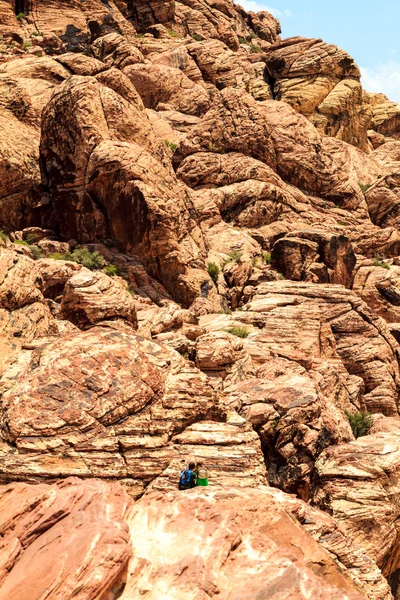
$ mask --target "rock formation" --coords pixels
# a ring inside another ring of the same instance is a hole
[[[0,600],[51,600],[222,599],[393,600],[400,597],[399,520],[400,344],[400,105],[362,88],[358,66],[344,50],[318,39],[283,38],[279,21],[267,12],[248,12],[230,0],[119,0],[84,2],[0,0]],[[207,465],[210,486],[178,492],[178,476],[190,459]]]

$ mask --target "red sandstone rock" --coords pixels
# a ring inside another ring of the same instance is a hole
[[[23,483],[14,483],[0,488],[0,518],[2,533],[0,548],[0,599],[19,600],[25,597],[28,589],[31,600],[39,600],[45,596],[49,598],[76,598],[80,600],[96,600],[101,597],[112,597],[123,589],[126,578],[127,565],[131,553],[128,528],[125,520],[130,501],[125,491],[117,484],[106,484],[97,480],[81,481],[72,477],[55,485],[31,485]]]

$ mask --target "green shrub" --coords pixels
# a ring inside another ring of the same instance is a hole
[[[218,153],[223,154],[227,153],[222,149],[218,147],[211,142],[208,144],[208,148],[210,152]]]
[[[372,415],[367,412],[357,412],[352,414],[348,411],[344,411],[348,419],[355,438],[358,438],[367,435],[372,425]]]
[[[107,264],[103,269],[103,270],[107,275],[111,276],[115,276],[119,274],[119,272],[118,267],[112,264]]]
[[[42,257],[42,253],[39,247],[34,245],[30,246],[30,248],[32,253],[33,259],[36,260],[40,259]]]
[[[258,36],[257,35],[254,31],[251,31],[249,35],[249,38],[252,39],[257,39]]]
[[[250,332],[244,327],[237,326],[233,326],[233,327],[226,329],[227,332],[241,338],[247,338]]]
[[[233,250],[233,251],[229,253],[229,257],[230,257],[232,261],[236,262],[237,264],[241,264],[241,258],[243,253],[237,250]]]
[[[141,39],[144,38],[144,34],[142,33],[137,33],[137,38]]]
[[[263,51],[260,47],[254,44],[251,44],[250,47],[251,53],[262,53]]]
[[[17,15],[16,16],[17,20],[22,21],[24,18],[25,20],[26,14],[22,12]]]
[[[55,260],[66,260],[73,261],[71,253],[67,252],[67,253],[54,252],[56,253],[49,254],[49,256],[48,257]]]
[[[361,190],[364,194],[368,191],[371,186],[372,185],[366,184],[362,184],[364,183],[359,182],[359,186]]]
[[[32,253],[34,260],[36,260],[42,257],[42,254],[41,249],[34,245],[32,245],[26,240],[14,240],[13,244],[24,246],[28,248],[29,248]]]
[[[8,237],[6,233],[1,230],[0,231],[0,239],[4,242],[6,242],[8,239]]]
[[[203,40],[203,37],[200,35],[196,33],[192,33],[194,34],[191,34],[191,36],[194,40],[199,42]]]
[[[271,253],[267,251],[268,252],[263,252],[262,255],[264,263],[268,265],[271,263]]]
[[[246,39],[244,37],[240,36],[238,36],[238,40],[240,44],[244,44],[246,43]]]
[[[177,144],[172,142],[167,141],[169,140],[164,140],[165,143],[168,148],[173,152],[175,152],[176,148],[177,148]]]
[[[86,247],[81,247],[76,249],[71,253],[72,257],[72,260],[78,263],[91,270],[100,269],[104,267],[106,262],[103,256],[96,251],[92,252]]]
[[[390,266],[383,260],[378,257],[377,257],[373,259],[373,265],[376,267],[382,267],[386,269],[390,269]]]
[[[48,257],[57,260],[64,260],[76,262],[91,270],[101,269],[105,266],[106,262],[103,256],[97,251],[91,252],[87,247],[81,247],[76,249],[72,252],[68,252],[64,254],[57,252],[50,255]]]
[[[36,30],[37,31],[33,31],[31,34],[31,38],[32,36],[35,37],[40,36],[43,34],[40,31]]]
[[[23,48],[25,49],[30,47],[32,46],[32,42],[30,41],[25,41],[23,44]]]
[[[170,28],[169,30],[168,28],[168,34],[173,38],[177,38],[181,37],[181,36]]]
[[[207,271],[209,275],[215,284],[217,284],[219,274],[220,270],[217,264],[215,263],[208,263],[207,266]]]
[[[34,233],[32,233],[27,235],[26,240],[29,245],[34,244],[38,241],[38,235]]]

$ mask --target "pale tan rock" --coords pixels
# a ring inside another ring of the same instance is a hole
[[[270,101],[258,103],[246,93],[230,88],[223,89],[199,125],[191,131],[174,155],[174,163],[178,166],[186,156],[199,152],[211,151],[218,153],[237,151],[264,162],[279,174],[283,179],[309,193],[334,201],[334,197],[340,198],[342,208],[355,211],[359,218],[367,218],[367,207],[359,186],[361,170],[369,166],[378,173],[380,167],[373,161],[368,162],[358,151],[340,141],[321,137],[315,128],[302,116],[282,102]]]
[[[209,107],[209,95],[206,89],[190,80],[180,69],[156,64],[138,64],[125,67],[123,71],[131,81],[139,93],[146,107],[160,110],[163,106],[187,114],[197,116],[204,113]]]
[[[397,415],[397,387],[399,383],[399,375],[397,361],[394,357],[397,351],[397,342],[391,335],[385,321],[377,316],[372,310],[353,293],[340,286],[324,285],[314,285],[284,281],[277,283],[263,283],[259,285],[255,296],[242,314],[244,323],[247,310],[266,314],[266,318],[272,318],[271,310],[275,309],[282,328],[291,327],[283,316],[287,311],[297,310],[288,306],[303,305],[318,304],[336,340],[336,350],[349,373],[361,377],[365,384],[365,394],[363,400],[368,409],[374,412],[381,412],[387,415]],[[282,335],[276,322],[269,332],[270,348],[278,351],[280,355],[290,358],[297,356],[293,353],[293,342],[286,348],[282,341]],[[292,334],[303,356],[298,356],[302,360],[306,360],[308,355],[312,354],[312,343],[310,338],[303,336],[303,330],[297,327]],[[325,348],[329,348],[332,338],[325,333],[323,337]],[[366,345],[364,335],[369,338]]]
[[[74,475],[126,480],[134,495],[141,494],[147,485],[166,470],[173,460],[178,465],[170,471],[171,479],[177,485],[180,462],[173,436],[184,431],[188,425],[208,419],[226,422],[226,410],[218,404],[214,390],[205,376],[172,350],[140,337],[107,327],[96,327],[84,332],[72,333],[38,350],[34,369],[28,371],[3,398],[2,437],[14,445],[3,444],[0,463],[2,480],[13,480],[18,475],[21,480],[35,481]],[[258,437],[242,418],[240,427],[247,426],[249,443],[243,446],[244,460],[249,460],[248,477],[257,462],[260,474],[264,472],[262,454]],[[240,460],[242,441],[238,441],[238,460]],[[231,458],[231,472],[238,468]]]
[[[0,488],[0,518],[2,533],[0,548],[0,599],[18,600],[25,596],[28,587],[31,600],[38,600],[45,595],[49,598],[74,597],[81,600],[92,600],[119,592],[123,589],[128,562],[131,554],[128,528],[125,520],[130,503],[128,495],[118,484],[104,483],[93,479],[85,481],[71,478],[56,484],[31,486],[25,483],[14,483]]]
[[[115,32],[100,37],[94,41],[91,47],[97,59],[110,67],[115,67],[121,69],[129,65],[144,62],[144,58],[142,54],[135,44],[132,42],[127,41],[127,39]]]
[[[23,123],[9,110],[0,111],[0,197],[1,201],[0,218],[2,228],[8,230],[21,229],[27,225],[32,209],[32,197],[34,188],[40,184],[40,172],[38,163],[39,151],[39,133],[31,126]]]
[[[379,259],[375,259],[377,267],[366,260],[360,264],[357,270],[353,285],[353,289],[372,309],[389,323],[396,323],[400,322],[400,315],[399,306],[400,300],[398,284],[399,285],[400,270],[398,266],[388,264],[384,261],[379,261]]]
[[[214,39],[206,42],[199,42],[194,44],[190,44],[187,48],[190,55],[194,60],[202,74],[204,80],[215,85],[218,90],[228,87],[233,87],[248,91],[256,100],[266,100],[272,98],[270,87],[264,78],[264,63],[260,63],[258,67],[248,57],[245,53],[238,54],[233,52],[222,42]]]
[[[74,76],[61,86],[45,111],[41,148],[44,167],[54,201],[55,211],[63,223],[62,231],[65,236],[82,242],[112,237],[128,251],[146,260],[149,274],[160,279],[173,295],[187,306],[198,296],[201,286],[209,280],[205,270],[201,270],[201,257],[205,255],[203,238],[192,217],[191,200],[186,189],[178,183],[170,164],[165,143],[155,135],[146,113],[108,87],[99,84],[96,79]],[[71,185],[66,189],[58,183],[65,177],[71,178]],[[62,134],[57,124],[63,119]]]
[[[367,131],[370,127],[372,113],[367,97],[363,92],[360,82],[360,71],[352,58],[344,51],[319,39],[310,39],[295,37],[274,44],[266,49],[266,66],[274,81],[274,94],[277,99],[287,102],[311,120],[322,135],[333,136],[366,150],[368,146]]]
[[[399,493],[396,473],[398,468],[400,436],[398,432],[378,433],[361,437],[354,442],[325,450],[316,464],[318,482],[315,491],[314,500],[317,505],[328,507],[333,517],[357,543],[363,547],[382,569],[384,575],[388,576],[396,571],[398,563],[397,536],[398,503],[397,498]],[[397,594],[397,584],[394,580],[394,593]]]
[[[100,271],[94,272],[82,267],[78,272],[74,274],[66,281],[61,302],[61,318],[70,321],[79,327],[84,329],[95,325],[102,321],[122,318],[133,327],[137,327],[137,319],[135,305],[131,295],[124,284],[115,278],[111,277]]]
[[[383,135],[393,137],[398,140],[400,125],[400,105],[391,101],[383,94],[369,94],[372,106],[373,113],[372,124],[372,128]]]
[[[331,558],[274,499],[262,490],[240,493],[229,488],[220,491],[209,488],[185,492],[153,493],[142,498],[134,507],[129,520],[132,533],[133,556],[129,568],[128,583],[120,599],[126,600],[146,593],[151,600],[170,589],[171,573],[174,573],[174,597],[192,599],[199,597],[199,589],[209,596],[217,593],[227,599],[263,596],[271,598],[279,593],[280,598],[357,600],[362,598],[354,584],[342,574]],[[167,542],[173,536],[174,544]]]
[[[57,260],[49,258],[42,258],[36,263],[43,281],[43,293],[46,298],[56,298],[63,293],[66,282],[75,274],[82,269],[82,265],[76,262],[61,260]]]
[[[243,341],[237,337],[228,332],[221,331],[199,337],[196,344],[196,364],[202,371],[222,371],[228,366],[230,366],[240,358],[240,351],[243,347]]]

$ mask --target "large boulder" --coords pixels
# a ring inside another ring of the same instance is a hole
[[[343,142],[329,138],[323,138],[310,122],[285,103],[272,100],[257,103],[251,96],[240,90],[226,87],[214,100],[213,104],[199,124],[191,130],[174,155],[174,163],[178,167],[184,158],[199,152],[212,152],[216,153],[239,152],[265,163],[275,171],[287,182],[313,195],[332,201],[341,208],[354,211],[354,218],[368,219],[367,205],[359,185],[359,180],[370,177],[371,183],[373,174],[378,175],[381,169],[377,163]]]
[[[266,48],[266,65],[273,82],[274,97],[288,103],[311,120],[322,135],[337,137],[364,150],[368,148],[367,130],[369,129],[372,113],[360,83],[360,71],[352,58],[344,51],[333,45],[324,43],[321,39],[312,39],[293,37]]]
[[[291,233],[277,240],[272,248],[271,257],[271,263],[285,278],[298,281],[310,281],[341,284],[350,288],[352,284],[356,259],[352,246],[347,237],[343,235],[334,235],[311,230],[304,230]]]
[[[102,85],[93,77],[73,76],[59,88],[44,112],[42,129],[41,152],[44,180],[52,195],[54,207],[62,234],[82,242],[112,237],[126,250],[144,258],[151,275],[159,279],[176,299],[188,305],[199,295],[201,286],[210,278],[196,266],[202,266],[203,239],[192,217],[191,200],[186,188],[178,183],[169,162],[164,142],[156,136],[144,110],[106,85]]]
[[[70,321],[81,328],[87,328],[108,320],[121,319],[133,326],[137,325],[136,309],[132,296],[123,283],[99,271],[93,272],[83,267],[79,272],[75,274],[66,282],[61,303],[61,317]]]
[[[227,600],[242,598],[289,598],[293,600],[362,600],[363,595],[323,548],[305,532],[288,511],[265,490],[239,492],[231,488],[219,491],[210,489],[185,492],[154,493],[147,495],[135,504],[129,522],[133,534],[133,557],[129,567],[128,581],[120,600],[125,600],[145,594],[151,600],[158,598],[170,585],[173,576],[174,598],[184,600],[219,595]],[[164,542],[173,539],[174,544]]]
[[[0,547],[1,564],[0,577],[0,600],[19,600],[25,596],[28,588],[30,600],[39,600],[43,598],[75,598],[79,600],[94,600],[120,593],[125,585],[127,567],[131,552],[128,527],[125,520],[131,502],[126,492],[117,484],[104,483],[94,479],[83,482],[77,479],[71,478],[55,484],[30,485],[25,483],[15,483],[0,487],[0,520],[2,532]]]
[[[313,502],[331,513],[333,517],[355,541],[358,545],[362,546],[382,570],[392,586],[393,594],[397,597],[399,590],[398,574],[399,568],[398,538],[399,500],[400,492],[397,475],[400,458],[400,429],[398,424],[396,431],[363,436],[351,443],[326,449],[317,461]]]
[[[37,351],[35,363],[4,397],[1,430],[3,439],[0,471],[2,480],[43,480],[74,475],[125,480],[135,495],[140,494],[152,481],[158,487],[176,485],[182,461],[190,454],[200,459],[205,447],[209,462],[215,464],[211,472],[216,482],[232,481],[239,467],[247,487],[265,483],[265,470],[258,436],[246,421],[220,405],[212,385],[203,374],[174,351],[141,337],[104,327],[95,327],[87,331],[67,335]],[[223,463],[225,479],[215,476]]]

